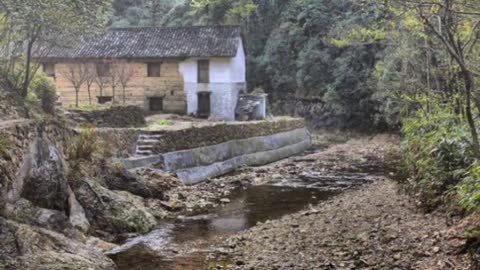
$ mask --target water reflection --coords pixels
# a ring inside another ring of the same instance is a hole
[[[259,222],[263,222],[267,220],[278,219],[285,215],[299,211],[305,208],[310,204],[315,204],[336,194],[337,193],[301,187],[263,186],[255,186],[239,191],[231,198],[231,202],[213,211],[208,215],[189,217],[180,217],[174,222],[167,222],[161,225],[154,231],[146,235],[131,239],[124,245],[114,250],[112,257],[121,270],[170,269],[206,269],[205,259],[210,245],[215,243],[214,239],[220,236],[229,236],[254,226]],[[175,251],[174,246],[183,246],[192,249],[189,254],[179,254]],[[200,248],[193,251],[193,240],[203,243]]]
[[[335,192],[324,191],[300,187],[262,186],[255,186],[239,191],[232,199],[230,203],[214,211],[211,215],[186,218],[180,218],[173,231],[173,241],[178,243],[200,239],[207,240],[220,235],[230,234],[245,230],[254,226],[259,222],[264,222],[268,220],[278,219],[285,215],[299,211],[305,208],[310,204],[315,204],[320,201],[325,200],[336,194]]]

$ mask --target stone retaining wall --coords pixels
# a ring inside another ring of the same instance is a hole
[[[211,126],[206,126],[198,128],[194,128],[172,131],[151,131],[162,135],[154,150],[156,154],[166,153],[176,151],[218,144],[230,141],[254,137],[265,136],[305,127],[305,123],[303,119],[293,118],[288,118],[284,119],[277,119],[273,121],[244,122],[219,124]]]
[[[99,128],[95,130],[97,137],[97,141],[99,149],[104,153],[114,158],[126,158],[133,155],[135,152],[135,145],[138,137],[141,131],[137,129],[121,128]]]
[[[146,123],[144,111],[140,107],[134,106],[114,106],[106,109],[89,111],[81,110],[69,110],[73,113],[72,117],[76,124],[90,124],[99,127],[121,128],[138,127],[144,126]]]

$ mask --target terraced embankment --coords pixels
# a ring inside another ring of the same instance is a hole
[[[210,178],[225,174],[243,166],[263,165],[272,162],[303,152],[311,146],[311,138],[303,120],[290,118],[283,118],[270,121],[262,121],[238,123],[209,125],[197,128],[193,127],[188,129],[171,131],[157,130],[151,130],[143,131],[137,143],[137,156],[124,161],[125,168],[133,168],[151,166],[176,174],[185,184],[195,184]]]

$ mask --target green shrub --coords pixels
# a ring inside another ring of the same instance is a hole
[[[480,163],[476,162],[477,163],[473,164],[468,172],[468,175],[457,188],[457,196],[459,200],[461,206],[465,209],[470,212],[478,212],[480,209]]]
[[[69,149],[69,159],[72,161],[88,160],[92,160],[93,156],[97,149],[97,134],[93,128],[84,128],[76,138],[72,145]]]
[[[454,113],[447,107],[438,105],[428,113],[424,111],[418,111],[412,118],[404,119],[402,132],[404,136],[402,145],[405,161],[411,177],[408,182],[408,186],[423,204],[428,207],[435,207],[444,199],[447,192],[458,185],[468,174],[469,169],[473,162],[473,155],[471,149],[470,135],[468,128],[461,120],[459,116]]]
[[[35,77],[30,86],[31,91],[29,91],[29,94],[33,94],[37,97],[40,102],[41,107],[44,112],[52,115],[55,113],[56,93],[54,85],[50,82],[46,76],[42,74],[35,75]]]

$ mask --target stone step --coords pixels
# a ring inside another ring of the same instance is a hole
[[[142,130],[142,134],[147,135],[161,135],[165,134],[165,131],[159,130]]]
[[[156,147],[154,146],[137,146],[137,149],[135,150],[140,151],[151,151]]]
[[[135,154],[138,156],[152,156],[154,155],[152,151],[145,151],[137,150]]]
[[[140,134],[139,136],[139,140],[158,140],[162,138],[162,135],[154,135]]]
[[[156,145],[159,141],[160,140],[148,139],[141,139],[137,141],[137,145]]]

